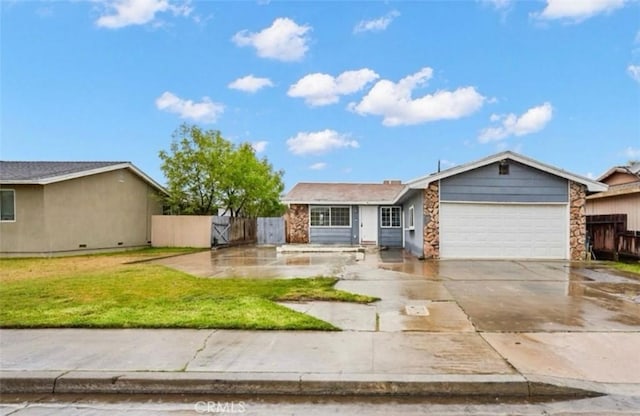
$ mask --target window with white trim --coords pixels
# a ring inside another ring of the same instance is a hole
[[[381,207],[381,227],[386,228],[395,228],[401,226],[401,211],[400,207]]]
[[[315,227],[351,227],[351,208],[347,206],[342,207],[340,206],[315,206],[310,208],[310,226]]]
[[[15,221],[15,191],[11,189],[2,189],[0,192],[0,221]]]
[[[414,206],[412,205],[408,207],[407,225],[408,229],[414,229],[415,227],[415,213]]]

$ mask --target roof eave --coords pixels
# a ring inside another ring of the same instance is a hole
[[[326,200],[319,201],[317,200],[281,200],[282,203],[292,205],[290,204],[311,205],[393,205],[395,200],[373,201],[356,201],[348,200],[350,201]]]
[[[553,175],[558,176],[585,185],[589,192],[602,192],[608,189],[607,185],[557,168],[537,161],[510,151],[505,151],[476,161],[454,167],[440,172],[416,179],[407,183],[408,187],[412,189],[424,189],[429,183],[443,179],[506,159],[510,159]]]
[[[0,180],[0,184],[7,185],[45,185],[79,178],[113,171],[123,169],[128,169],[134,172],[138,176],[154,188],[163,194],[168,195],[168,191],[154,180],[136,167],[130,163],[119,163],[99,168],[86,170],[85,170],[68,174],[53,176],[34,180]]]

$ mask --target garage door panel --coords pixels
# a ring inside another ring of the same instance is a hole
[[[442,202],[440,208],[440,249],[442,258],[528,258],[561,259],[567,258],[567,205],[510,204],[506,205],[473,203],[462,204]]]

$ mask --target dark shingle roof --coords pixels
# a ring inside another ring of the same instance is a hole
[[[283,202],[294,203],[354,203],[358,204],[387,203],[391,203],[405,186],[398,182],[393,183],[376,184],[368,183],[299,183],[284,197]]]
[[[6,185],[17,184],[34,184],[43,185],[115,170],[124,169],[129,169],[143,180],[161,192],[166,194],[166,190],[154,180],[129,162],[99,161],[74,161],[70,162],[52,161],[0,161],[0,184]]]
[[[38,161],[0,161],[0,180],[5,181],[23,181],[28,182],[42,180],[94,170],[116,165],[126,164],[129,162],[60,162]]]

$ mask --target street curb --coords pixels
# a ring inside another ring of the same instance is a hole
[[[157,372],[103,372],[81,371],[59,372],[23,372],[1,371],[0,376],[0,393],[109,394],[210,394],[233,395],[259,394],[270,395],[378,396],[501,397],[539,397],[544,396],[587,397],[600,394],[590,390],[586,390],[563,384],[552,384],[542,381],[530,381],[520,375],[424,375],[285,373]]]

